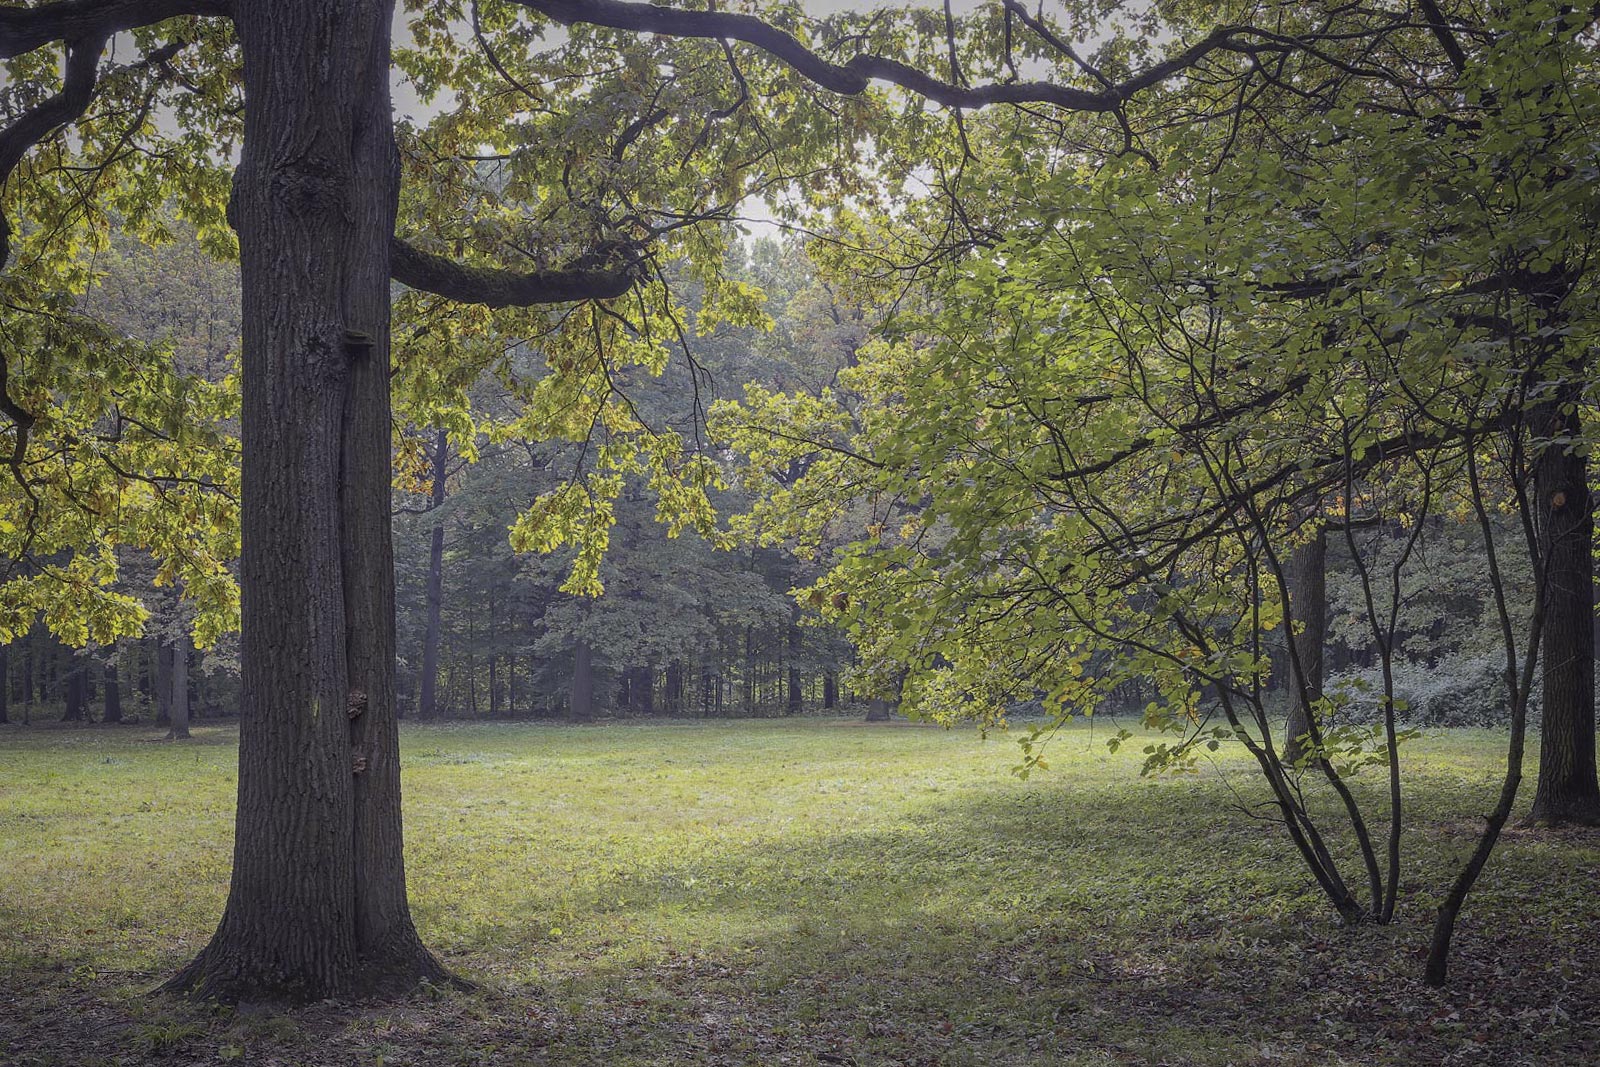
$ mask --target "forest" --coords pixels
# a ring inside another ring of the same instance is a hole
[[[1593,475],[1600,307],[1588,271],[1600,226],[1600,8],[1459,0],[826,0],[29,0],[0,3],[0,1063],[1370,1064],[1583,1063],[1600,1056],[1595,571]]]

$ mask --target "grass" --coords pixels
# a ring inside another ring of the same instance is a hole
[[[230,1011],[151,998],[145,992],[205,943],[225,900],[231,844],[235,733],[202,727],[192,743],[156,743],[150,729],[0,729],[0,1063],[589,1064],[1352,1064],[1592,1062],[1600,1052],[1600,978],[1592,961],[1600,885],[1600,838],[1582,831],[1512,831],[1485,876],[1460,930],[1452,989],[1426,991],[1416,980],[1433,907],[1493,800],[1504,737],[1452,730],[1407,746],[1408,864],[1399,919],[1392,928],[1337,928],[1277,827],[1243,817],[1234,805],[1263,795],[1242,759],[1220,759],[1195,779],[1140,780],[1138,745],[1107,753],[1104,728],[1074,727],[1052,743],[1050,772],[1015,778],[1016,748],[1007,738],[827,719],[700,724],[409,726],[402,733],[412,906],[424,938],[478,993],[424,993],[398,1004]]]

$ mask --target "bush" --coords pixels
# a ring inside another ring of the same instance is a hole
[[[1456,655],[1441,658],[1431,667],[1418,660],[1395,658],[1393,672],[1396,699],[1405,703],[1398,717],[1411,725],[1439,727],[1498,727],[1510,724],[1509,699],[1503,677],[1503,661],[1489,656]],[[1378,720],[1383,692],[1381,667],[1342,671],[1326,680],[1325,693],[1339,706],[1333,717],[1337,723],[1366,723]],[[1537,722],[1542,705],[1542,688],[1536,676],[1529,709],[1530,722]]]

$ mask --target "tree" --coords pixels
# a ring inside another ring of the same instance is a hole
[[[444,545],[445,532],[442,516],[435,515],[431,530],[426,592],[426,614],[418,691],[417,713],[421,718],[430,719],[437,715],[436,695],[441,627]],[[444,429],[436,431],[431,456],[430,511],[437,513],[444,503],[448,473],[448,435]]]
[[[940,22],[856,19],[810,29],[781,7],[770,24],[747,15],[598,0],[526,0],[476,9],[467,45],[455,3],[416,3],[418,47],[401,51],[401,64],[425,93],[456,88],[465,104],[432,125],[430,138],[396,137],[389,98],[392,1],[287,0],[273,5],[206,0],[59,0],[0,10],[0,52],[13,81],[35,90],[12,99],[0,140],[0,178],[11,178],[0,234],[0,264],[16,264],[23,298],[36,305],[72,281],[69,254],[50,245],[54,233],[96,229],[95,184],[114,185],[117,201],[146,207],[171,196],[217,247],[227,247],[222,206],[238,240],[243,292],[240,802],[230,898],[214,939],[170,987],[221,998],[308,997],[391,990],[444,976],[410,923],[401,853],[390,527],[391,278],[412,288],[402,311],[419,329],[397,355],[393,387],[405,401],[449,390],[429,366],[428,293],[493,309],[642,294],[627,312],[587,304],[542,329],[553,373],[533,387],[523,430],[583,439],[598,432],[601,472],[535,503],[520,543],[546,550],[578,542],[572,591],[593,591],[613,504],[629,472],[649,473],[675,522],[709,526],[712,461],[638,421],[616,395],[614,373],[624,364],[657,369],[682,322],[640,245],[694,254],[723,317],[759,319],[755,298],[719,279],[720,239],[696,221],[725,219],[741,195],[817,169],[818,158],[858,156],[879,78],[952,109],[1022,102],[1108,116],[1105,131],[1124,129],[1127,102],[1191,68],[1241,55],[1299,53],[1318,33],[1285,44],[1279,31],[1225,26],[1122,78],[1084,70],[1074,51],[1017,2],[1004,6],[1005,47],[987,24],[965,30],[992,82],[977,84],[951,59],[948,82],[925,72],[945,63]],[[71,639],[110,642],[140,624],[138,604],[103,593],[99,554],[76,550],[63,570],[81,612],[37,583],[28,594]],[[63,548],[133,537],[158,546],[225,617],[228,582],[216,558],[183,551],[178,518],[119,534],[104,520],[111,510],[59,508],[48,531]],[[48,394],[4,388],[0,404],[13,423],[13,476],[32,495],[21,459],[57,430],[34,409]],[[13,342],[90,363],[96,340],[86,325],[33,315]],[[523,11],[658,35],[650,41],[574,30],[543,67],[532,52],[541,24],[519,21]],[[541,70],[560,71],[568,98],[627,120],[548,127]],[[488,310],[445,327],[525,336],[529,323]],[[142,58],[101,72],[100,57],[111,34],[131,30]],[[94,376],[82,374],[64,389],[93,421]],[[184,506],[220,507],[189,472],[161,484],[194,489]],[[1061,83],[1019,80],[1016,62],[1041,61]],[[401,202],[420,232],[417,244],[396,237]],[[193,164],[167,189],[155,159]],[[124,153],[129,140],[165,140],[171,153]],[[821,91],[845,95],[824,110],[796,106]],[[112,454],[91,468],[122,493]],[[180,123],[170,137],[152,120],[159,103]],[[735,40],[776,58],[770,65],[733,53]],[[129,376],[153,363],[143,350],[128,353]],[[567,79],[569,60],[605,76]],[[94,166],[54,165],[73,149]],[[505,166],[486,181],[486,149]],[[59,91],[55,86],[58,41],[66,51]],[[679,114],[708,115],[704,123],[667,121]],[[229,186],[228,148],[241,146]],[[534,121],[511,121],[534,103]]]
[[[1400,32],[1398,12],[1348,11],[1363,54],[1274,49],[1162,102],[1188,115],[1228,114],[1226,127],[1196,125],[1142,138],[1137,116],[1120,158],[1100,168],[1061,156],[1060,143],[1090,141],[1096,131],[1066,122],[966,123],[962,180],[919,214],[933,248],[949,247],[943,220],[955,218],[971,252],[935,267],[933,310],[909,316],[849,379],[872,403],[870,420],[808,397],[753,395],[729,420],[764,492],[762,521],[815,529],[853,498],[899,501],[810,594],[912,672],[908,702],[929,714],[996,716],[1030,688],[1061,714],[1096,703],[1116,680],[1152,675],[1162,688],[1146,722],[1178,737],[1149,747],[1152,767],[1182,765],[1195,746],[1239,741],[1257,758],[1276,813],[1329,902],[1347,921],[1389,921],[1400,867],[1399,743],[1391,666],[1403,562],[1383,581],[1363,570],[1364,614],[1383,662],[1382,720],[1365,738],[1305,716],[1306,771],[1284,756],[1264,704],[1266,634],[1281,631],[1301,707],[1316,709],[1314,629],[1296,611],[1321,611],[1315,591],[1296,598],[1284,552],[1307,510],[1336,495],[1344,525],[1386,499],[1392,520],[1449,503],[1481,526],[1504,649],[1502,677],[1512,730],[1500,800],[1440,911],[1426,977],[1442,983],[1452,924],[1516,799],[1535,650],[1542,646],[1546,686],[1562,687],[1548,730],[1573,721],[1590,756],[1587,630],[1560,598],[1591,599],[1587,493],[1578,413],[1589,404],[1593,289],[1577,269],[1592,253],[1593,183],[1575,180],[1595,99],[1592,68],[1577,42],[1588,19],[1552,5],[1446,18],[1424,3],[1418,24]],[[1343,809],[1367,887],[1347,881],[1297,793],[1320,778]],[[1522,518],[1535,579],[1531,604],[1509,603],[1489,517],[1501,507]],[[1369,757],[1389,767],[1388,841],[1373,833],[1343,780]],[[1327,28],[1280,9],[1295,38]],[[1490,456],[1507,498],[1484,502]],[[1414,517],[1402,522],[1405,559],[1425,527]],[[831,490],[836,498],[818,514],[795,506]],[[1468,117],[1443,104],[1469,99],[1488,105]],[[1039,757],[1037,733],[1026,740],[1025,768]],[[810,486],[798,492],[785,479],[798,466]]]

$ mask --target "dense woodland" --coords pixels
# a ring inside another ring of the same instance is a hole
[[[1151,777],[1247,768],[1235,814],[1270,829],[1300,897],[1348,931],[1425,924],[1422,982],[1447,984],[1458,923],[1510,826],[1562,845],[1600,823],[1595,744],[1594,447],[1600,334],[1599,12],[1557,3],[1000,3],[825,11],[804,3],[648,4],[624,0],[48,0],[0,6],[0,412],[0,538],[5,717],[26,722],[157,721],[181,742],[197,720],[237,720],[238,797],[226,904],[211,939],[161,987],[196,1000],[301,1002],[466,987],[412,919],[401,813],[401,721],[779,718],[813,711],[1013,730],[1019,779],[1051,771],[1052,745],[1089,717]],[[1425,730],[1491,727],[1469,814],[1437,816],[1438,781],[1409,761]]]

